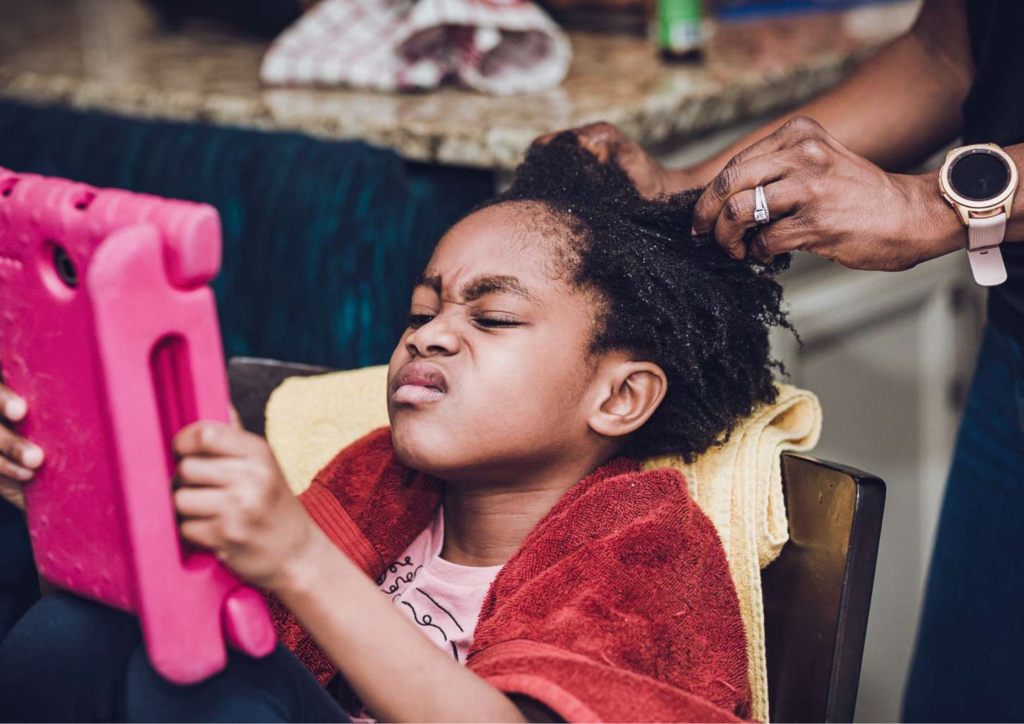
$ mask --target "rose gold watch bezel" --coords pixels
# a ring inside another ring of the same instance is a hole
[[[940,187],[942,195],[957,211],[964,225],[968,226],[970,218],[984,218],[1004,212],[1009,219],[1018,181],[1018,173],[1012,158],[1001,147],[991,143],[983,143],[964,146],[952,149],[948,152],[940,172]],[[1007,186],[999,195],[989,199],[979,200],[969,199],[958,194],[952,187],[948,179],[950,170],[954,162],[963,155],[978,152],[993,153],[1001,158],[1009,168],[1010,176]]]

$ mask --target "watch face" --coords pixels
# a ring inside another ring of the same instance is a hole
[[[982,150],[973,150],[957,158],[949,169],[949,182],[955,192],[966,199],[982,201],[996,197],[1007,188],[1010,178],[1010,169],[1004,160],[996,154]]]

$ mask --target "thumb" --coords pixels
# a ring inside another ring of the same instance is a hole
[[[244,430],[244,426],[237,410],[233,404],[229,403],[229,417],[231,425],[236,429],[242,431]]]

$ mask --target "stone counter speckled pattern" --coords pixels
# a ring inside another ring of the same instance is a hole
[[[262,88],[256,74],[266,44],[205,25],[194,25],[179,33],[162,30],[139,0],[0,0],[0,96],[32,102],[54,103],[133,116],[196,121],[268,129],[293,130],[329,138],[353,138],[392,148],[409,160],[498,169],[510,169],[532,140],[543,133],[599,120],[611,121],[645,145],[655,146],[800,102],[833,85],[866,53],[905,28],[913,18],[913,2],[865,8],[845,15],[818,14],[764,26],[722,26],[701,65],[675,65],[659,62],[648,42],[637,38],[572,33],[575,57],[569,77],[553,91],[507,97],[492,97],[451,89],[425,94],[386,94],[330,89]]]

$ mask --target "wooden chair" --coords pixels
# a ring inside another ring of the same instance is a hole
[[[885,484],[875,476],[841,465],[787,452],[782,458],[783,485],[791,537],[778,559],[762,571],[769,699],[773,722],[853,722],[885,497]]]
[[[795,454],[783,454],[783,483],[790,525],[790,539],[779,558],[762,572],[770,705],[773,722],[852,722],[853,718],[868,617],[885,497],[885,484],[877,477],[848,467]],[[326,373],[326,368],[254,358],[235,358],[229,361],[229,378],[232,400],[246,429],[262,435],[265,431],[264,409],[270,394],[285,378]]]

